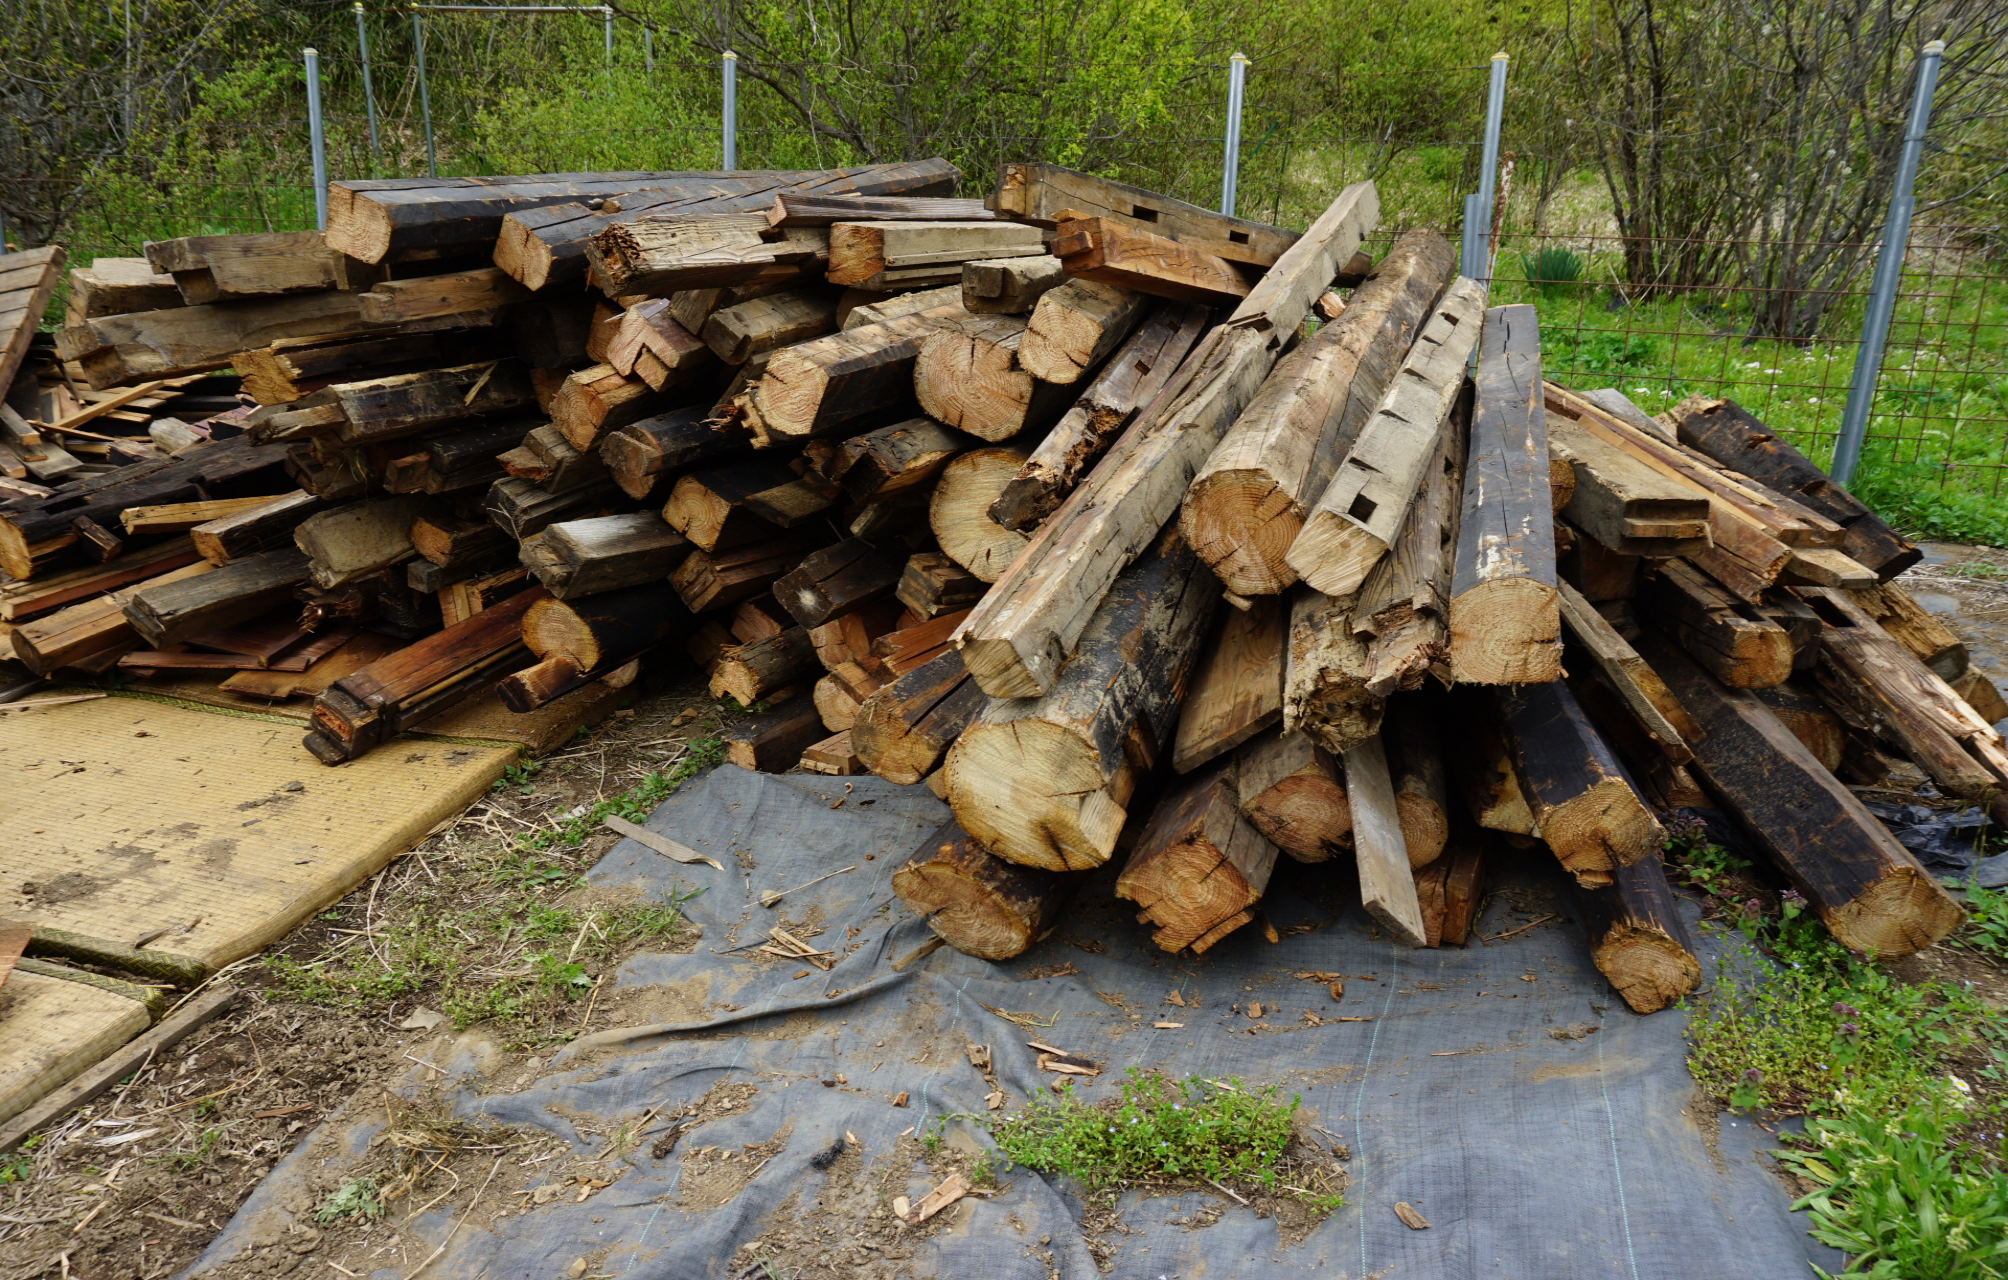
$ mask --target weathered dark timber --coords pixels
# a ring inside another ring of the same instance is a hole
[[[808,529],[780,533],[773,538],[717,552],[694,551],[670,576],[670,585],[694,613],[737,604],[762,593],[777,579],[795,567],[805,555],[827,541]]]
[[[808,698],[797,697],[776,710],[750,717],[722,733],[728,763],[751,770],[776,773],[785,772],[796,765],[806,749],[828,736],[814,705]]]
[[[884,779],[907,786],[931,774],[955,741],[987,705],[989,700],[967,675],[959,653],[949,649],[871,693],[858,708],[852,730],[853,747],[868,769]]]
[[[817,626],[842,613],[891,595],[900,582],[904,561],[854,537],[810,554],[796,568],[773,583],[773,593],[784,609],[804,626]]]
[[[1791,676],[1795,650],[1788,631],[1697,569],[1679,560],[1665,562],[1642,580],[1637,601],[1642,610],[1678,640],[1685,649],[1717,677],[1733,687],[1754,688],[1780,684]]]
[[[298,550],[282,549],[231,561],[211,573],[135,593],[125,606],[126,617],[140,637],[156,649],[259,616],[291,597],[293,588],[309,578],[308,557]]]
[[[1564,683],[1554,682],[1497,690],[1496,696],[1515,770],[1541,837],[1580,884],[1594,886],[1609,883],[1614,869],[1637,862],[1665,845],[1666,832],[1635,792],[1615,756],[1587,718]]]
[[[744,706],[748,706],[787,686],[813,679],[821,668],[805,627],[796,626],[754,642],[726,647],[712,673],[709,688],[713,697],[730,696]]]
[[[750,437],[741,429],[716,429],[708,423],[710,405],[673,410],[637,421],[612,432],[600,444],[600,454],[616,484],[631,498],[644,499],[660,480],[700,464],[737,455],[751,449]]]
[[[521,560],[556,599],[565,600],[652,582],[661,584],[690,552],[690,543],[652,512],[638,512],[554,524],[520,544]]]
[[[1616,869],[1611,884],[1595,888],[1576,887],[1575,900],[1590,943],[1592,960],[1635,1013],[1654,1013],[1692,992],[1699,983],[1700,966],[1666,877],[1662,857],[1656,852],[1637,863]]]

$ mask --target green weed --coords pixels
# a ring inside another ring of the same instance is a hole
[[[1547,246],[1534,253],[1521,253],[1520,260],[1526,281],[1545,298],[1563,296],[1569,288],[1582,280],[1587,267],[1585,260],[1574,252],[1558,246]]]
[[[567,820],[557,829],[519,838],[520,847],[538,852],[556,846],[576,847],[597,831],[606,817],[617,816],[638,822],[643,820],[683,782],[724,760],[724,744],[718,739],[700,739],[690,743],[683,756],[668,771],[649,774],[641,783],[622,795],[599,801],[584,812]]]
[[[32,1175],[34,1168],[34,1160],[22,1151],[0,1156],[0,1185],[26,1181]]]
[[[526,796],[532,793],[534,776],[543,769],[543,762],[538,760],[525,760],[505,768],[501,777],[491,787],[496,790],[514,790],[519,795]]]
[[[1989,890],[1976,885],[1966,890],[1967,922],[1955,939],[1959,944],[2001,961],[2008,961],[2008,891]]]
[[[161,1162],[177,1172],[186,1173],[202,1169],[210,1163],[225,1131],[226,1126],[211,1126],[201,1131],[192,1147],[170,1154]]]
[[[1960,562],[1943,567],[1943,572],[1953,576],[1982,581],[1993,581],[2008,575],[1999,565],[1984,560]]]
[[[1283,1102],[1275,1086],[1245,1089],[1238,1082],[1192,1078],[1179,1082],[1132,1067],[1120,1083],[1121,1098],[1097,1107],[1078,1098],[1070,1086],[1053,1102],[1036,1102],[1004,1117],[984,1119],[1006,1164],[1068,1176],[1099,1192],[1171,1178],[1247,1184],[1278,1190],[1277,1168],[1290,1144],[1297,1098]],[[1343,1197],[1311,1195],[1306,1199],[1324,1209],[1337,1208]]]
[[[327,1223],[346,1217],[373,1219],[380,1217],[384,1211],[377,1180],[374,1175],[361,1175],[346,1180],[330,1194],[315,1214],[316,1222]]]

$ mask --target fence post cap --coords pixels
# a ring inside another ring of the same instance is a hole
[[[310,58],[318,58],[318,50],[312,47],[308,47],[303,50],[304,56]]]
[[[1923,47],[1923,54],[1930,56],[1937,56],[1943,54],[1946,47],[1944,40],[1932,40]]]
[[[1492,55],[1492,61],[1497,62],[1510,61],[1508,53],[1502,50]]]
[[[1231,55],[1230,62],[1246,64],[1250,63],[1250,59],[1248,59],[1244,53],[1237,51]]]
[[[735,51],[729,49],[724,51],[721,56],[725,59],[736,61],[739,58]]]

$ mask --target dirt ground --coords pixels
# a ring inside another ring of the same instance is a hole
[[[452,955],[413,958],[392,936],[417,919],[474,920],[470,912],[500,908],[522,915],[586,909],[576,879],[618,839],[610,831],[525,852],[518,837],[537,839],[686,760],[729,719],[699,688],[686,685],[648,692],[532,769],[519,768],[454,822],[263,956],[239,963],[222,977],[247,991],[241,1004],[11,1156],[0,1156],[0,1280],[160,1280],[188,1266],[302,1135],[353,1107],[386,1107],[391,1087],[425,1075],[425,1052],[455,1029],[438,1011],[455,990],[519,973],[525,942],[504,930],[497,940],[477,931]],[[493,1145],[427,1111],[423,1099],[388,1102],[393,1131],[410,1136],[407,1151],[430,1154],[423,1178],[409,1159],[390,1160],[379,1193],[407,1195],[371,1229],[352,1225],[299,1233],[276,1245],[262,1273],[367,1274],[336,1265],[331,1250],[380,1266],[413,1266],[394,1224],[450,1185],[491,1172]],[[2008,551],[1930,543],[1931,556],[1904,583],[1970,647],[1975,664],[2008,687]],[[586,957],[575,993],[532,989],[518,1007],[478,1025],[504,1052],[489,1076],[526,1079],[542,1064],[541,1047],[624,1020],[623,1001],[598,999],[598,982],[633,946],[615,936]],[[1898,967],[1899,975],[1974,982],[1996,1007],[2008,1007],[2008,972],[1973,954],[1941,946]],[[720,1180],[753,1170],[759,1153],[714,1152]],[[565,1175],[559,1193],[588,1196],[598,1189],[590,1161]],[[859,1166],[851,1178],[863,1204],[884,1173]],[[676,1141],[678,1117],[654,1117],[650,1142]],[[345,985],[314,989],[315,972],[350,974]],[[779,1241],[749,1241],[747,1260],[778,1250]],[[372,985],[359,977],[378,967],[397,978]],[[685,1121],[733,1100],[707,1097]],[[656,949],[679,944],[673,932],[647,939]],[[610,1133],[610,1151],[638,1135]],[[588,1257],[576,1275],[596,1274]]]

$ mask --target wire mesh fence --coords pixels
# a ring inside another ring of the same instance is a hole
[[[1818,462],[1830,457],[1854,364],[1869,285],[1867,269],[1820,298],[1813,336],[1792,341],[1760,336],[1763,299],[1737,281],[1673,286],[1636,278],[1597,172],[1537,155],[1538,139],[1519,140],[1510,108],[1502,146],[1531,178],[1509,194],[1491,262],[1495,301],[1532,302],[1540,312],[1545,372],[1566,384],[1619,387],[1652,412],[1695,392],[1736,398]],[[716,65],[648,54],[638,32],[621,28],[615,54],[559,101],[526,101],[505,70],[465,57],[426,58],[424,93],[415,57],[383,56],[370,65],[376,119],[366,109],[353,30],[333,29],[320,47],[331,180],[424,176],[430,157],[440,175],[718,167],[722,140]],[[1911,485],[1998,504],[2008,492],[2008,274],[1975,229],[1933,222],[1913,230],[1864,462]],[[1251,76],[1236,210],[1245,216],[1301,227],[1346,183],[1371,176],[1379,187],[1384,218],[1371,247],[1378,253],[1402,230],[1431,225],[1458,239],[1465,193],[1477,189],[1485,67],[1442,67],[1429,73],[1429,89],[1469,125],[1428,140],[1335,130],[1327,121],[1301,122],[1265,105]],[[180,235],[313,228],[315,221],[304,87],[296,79],[254,128],[238,123],[197,132],[143,170],[109,171],[93,179],[68,236],[73,261],[138,254],[146,241]],[[1197,114],[1108,170],[1121,179],[1212,208],[1220,193],[1226,79],[1222,68],[1218,111]],[[814,168],[935,154],[927,120],[913,124],[907,156],[864,154],[850,141],[808,128],[773,103],[748,111],[744,79],[737,154],[741,168]],[[973,143],[966,128],[955,132],[968,195],[985,191],[999,161],[1052,158],[1053,135],[997,131]],[[1852,254],[1872,264],[1875,244],[1785,246],[1786,251]],[[1364,81],[1334,89],[1370,97],[1380,86]],[[1732,260],[1736,245],[1710,244]]]

